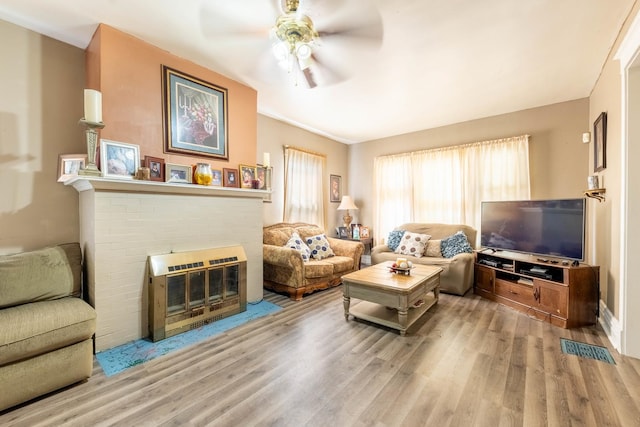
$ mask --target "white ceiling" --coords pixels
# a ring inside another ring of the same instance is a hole
[[[301,8],[313,19],[317,29],[329,31],[366,23],[380,24],[381,38],[364,44],[361,39],[334,36],[323,39],[317,55],[347,78],[340,82],[309,89],[302,78],[296,85],[284,70],[278,69],[270,53],[268,32],[279,13],[276,0],[0,0],[0,18],[85,49],[99,23],[104,23],[257,89],[259,112],[346,143],[360,142],[589,96],[621,27],[635,0],[301,0]]]

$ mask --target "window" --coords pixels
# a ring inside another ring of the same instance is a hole
[[[400,224],[410,222],[467,224],[478,229],[480,222],[480,202],[484,200],[510,200],[530,198],[528,135],[517,137],[403,154],[377,157],[374,161],[374,182],[375,206],[374,219],[379,236],[383,237]]]
[[[325,229],[324,188],[324,171],[326,156],[291,147],[286,146],[285,150],[284,217],[283,222],[303,222],[316,225]]]

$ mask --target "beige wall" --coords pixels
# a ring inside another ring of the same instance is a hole
[[[591,225],[595,238],[595,256],[594,263],[601,265],[601,296],[607,307],[616,318],[620,316],[620,307],[621,259],[620,247],[621,237],[620,223],[621,213],[622,184],[623,177],[621,171],[622,164],[621,139],[623,130],[621,129],[622,111],[622,84],[619,61],[612,59],[627,33],[628,28],[640,10],[640,4],[636,4],[630,14],[604,66],[590,98],[589,120],[592,124],[601,112],[607,112],[607,126],[606,169],[599,173],[601,186],[606,187],[606,202],[598,205]],[[627,190],[629,199],[638,200],[640,196],[640,187],[632,184]],[[630,160],[629,167],[634,167],[634,163]],[[629,221],[637,221],[637,218],[629,218]],[[629,284],[626,286],[637,286],[637,284]],[[636,254],[629,254],[631,259]],[[632,145],[638,141],[630,141]]]
[[[273,185],[272,203],[265,203],[263,215],[264,224],[268,225],[281,222],[283,218],[284,182],[284,157],[283,146],[288,145],[310,150],[321,154],[325,154],[327,159],[324,181],[326,195],[325,199],[327,210],[326,230],[331,236],[335,236],[335,228],[341,224],[342,213],[337,212],[338,203],[329,203],[328,189],[329,175],[340,175],[342,179],[343,194],[347,195],[348,181],[348,146],[277,120],[259,114],[258,119],[258,156],[262,163],[262,153],[269,152],[273,169]],[[353,215],[355,223],[359,216],[357,212]]]
[[[582,197],[590,170],[588,165],[590,145],[582,143],[582,133],[589,130],[588,113],[588,99],[577,100],[471,121],[358,144],[350,146],[349,173],[351,177],[348,190],[355,198],[356,203],[360,208],[360,220],[365,225],[373,225],[373,196],[371,184],[373,180],[373,161],[376,156],[470,143],[526,134],[530,134],[530,154],[531,194],[533,199]],[[385,236],[376,236],[373,229],[375,239]]]
[[[0,227],[0,253],[13,253],[49,245],[78,240],[78,193],[57,182],[58,154],[86,153],[82,128],[77,124],[83,113],[84,54],[82,50],[0,20],[0,111]]]

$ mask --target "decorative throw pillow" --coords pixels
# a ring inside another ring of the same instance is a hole
[[[430,239],[427,243],[425,250],[425,256],[428,257],[442,257],[441,248],[441,240],[437,239]]]
[[[419,258],[423,256],[427,243],[431,236],[429,235],[410,232],[406,231],[402,237],[400,242],[395,252],[395,253],[414,256]]]
[[[443,257],[447,258],[451,258],[457,254],[465,252],[469,253],[473,253],[473,249],[469,243],[466,236],[463,231],[458,231],[453,235],[448,237],[441,240],[441,252]]]
[[[390,250],[395,251],[397,248],[399,244],[401,239],[405,232],[405,230],[394,230],[389,233],[389,234],[387,242],[387,246],[388,246]]]
[[[302,258],[304,262],[308,262],[311,256],[311,252],[309,248],[301,238],[297,232],[293,232],[291,236],[287,242],[284,246],[285,247],[291,248],[296,250],[300,253]]]
[[[306,238],[306,242],[311,252],[311,257],[317,260],[322,260],[320,259],[331,257],[335,255],[331,248],[327,239],[326,235],[321,234],[314,236]]]

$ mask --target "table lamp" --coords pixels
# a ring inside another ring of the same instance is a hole
[[[340,204],[337,209],[340,210],[346,210],[345,216],[344,214],[343,218],[344,226],[349,228],[352,220],[352,218],[349,214],[349,209],[357,210],[358,208],[353,201],[350,196],[343,196]]]

